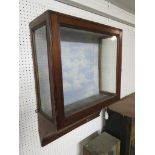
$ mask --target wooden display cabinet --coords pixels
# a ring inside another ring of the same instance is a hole
[[[35,19],[30,24],[31,37],[34,68],[37,102],[37,106],[39,133],[42,147],[47,144],[66,133],[98,116],[102,108],[107,106],[120,99],[121,69],[122,38],[122,30],[120,29],[97,23],[78,18],[52,11],[47,11]]]

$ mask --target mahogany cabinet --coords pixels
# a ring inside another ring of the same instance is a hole
[[[120,99],[121,68],[122,38],[122,30],[120,29],[101,24],[52,11],[47,11],[32,21],[30,25],[32,48],[34,67],[35,81],[37,101],[38,125],[41,144],[43,146],[88,121],[98,116],[102,108],[107,106]]]

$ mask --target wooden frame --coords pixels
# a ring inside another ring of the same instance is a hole
[[[37,101],[38,122],[39,126],[39,131],[41,143],[42,147],[43,146],[68,132],[82,124],[98,116],[102,108],[106,107],[111,104],[120,99],[121,74],[121,70],[122,36],[122,30],[120,29],[97,23],[74,17],[56,12],[51,11],[47,11],[41,15],[34,20],[30,23],[31,39],[33,55],[34,70]],[[61,26],[65,26],[73,28],[85,30],[99,33],[103,33],[109,35],[115,35],[117,38],[117,54],[116,77],[116,95],[106,100],[102,100],[92,106],[77,112],[65,118],[64,109],[64,103],[63,90],[62,75],[61,58],[59,28]],[[48,58],[49,78],[51,95],[52,111],[52,120],[46,117],[41,110],[40,92],[39,90],[38,69],[36,57],[35,41],[35,37],[34,33],[36,29],[46,24],[47,49],[48,53]]]

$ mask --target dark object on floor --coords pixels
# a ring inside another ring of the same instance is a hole
[[[115,103],[111,106],[109,106],[108,110],[109,118],[107,121],[106,119],[106,123],[104,131],[105,131],[114,136],[120,139],[121,141],[120,155],[134,155],[135,145],[134,147],[135,135],[135,95],[134,93],[130,95]]]
[[[89,142],[85,145],[84,144],[83,151],[83,155],[120,155],[120,140],[116,138],[105,132],[104,132]]]

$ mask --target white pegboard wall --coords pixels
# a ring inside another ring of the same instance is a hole
[[[36,105],[35,86],[33,68],[32,55],[30,38],[29,23],[35,18],[47,10],[52,10],[64,13],[94,21],[101,23],[106,24],[112,25],[124,29],[122,30],[126,31],[130,30],[131,32],[133,28],[131,28],[122,24],[110,22],[111,21],[105,18],[88,12],[80,9],[76,8],[57,2],[53,0],[20,0],[20,34],[19,38],[20,44],[20,59],[19,63],[20,67],[20,97],[19,101],[20,105],[20,120],[19,124],[20,130],[20,155],[79,155],[80,150],[79,149],[79,143],[84,139],[93,133],[100,130],[102,126],[101,117],[99,117],[85,124],[60,138],[55,141],[44,147],[41,147],[39,137],[38,131],[37,114],[35,113]],[[128,50],[131,49],[130,44],[126,43]],[[125,57],[129,57],[127,53],[123,53]],[[125,82],[129,82],[125,81],[123,86],[125,89]],[[124,74],[123,79],[126,79]],[[125,40],[128,41],[127,37]],[[125,91],[128,92],[128,90]]]

